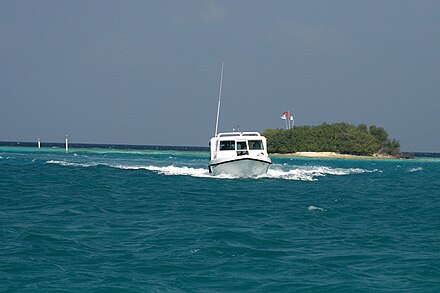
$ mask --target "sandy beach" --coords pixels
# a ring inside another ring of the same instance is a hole
[[[395,157],[388,155],[384,155],[376,154],[369,156],[362,156],[345,154],[341,154],[333,152],[297,152],[295,153],[291,153],[281,154],[277,153],[273,154],[269,154],[272,156],[290,156],[301,157],[322,158],[353,158],[357,159],[361,158],[376,159],[391,159],[395,158]]]

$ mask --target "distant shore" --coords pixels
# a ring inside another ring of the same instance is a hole
[[[372,159],[393,159],[397,158],[397,157],[389,155],[385,155],[375,154],[369,156],[361,155],[357,155],[341,154],[333,152],[297,152],[293,153],[285,153],[287,154],[275,153],[269,155],[274,156],[291,156],[300,157],[321,158],[350,158],[357,159],[361,158]]]

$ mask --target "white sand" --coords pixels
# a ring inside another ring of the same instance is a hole
[[[307,157],[320,158],[385,158],[389,159],[390,158],[394,158],[394,157],[387,155],[383,155],[375,154],[371,156],[359,156],[355,155],[341,154],[333,152],[295,152],[297,153],[279,154],[270,154],[272,155],[293,156]]]

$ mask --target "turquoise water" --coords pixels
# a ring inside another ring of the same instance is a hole
[[[41,149],[22,147],[0,147],[0,291],[51,292],[286,292],[301,291],[328,292],[440,292],[440,160],[435,158],[407,160],[368,160],[273,157],[274,163],[266,177],[247,179],[210,176],[207,171],[208,153],[202,151],[78,149],[67,155],[60,149]]]

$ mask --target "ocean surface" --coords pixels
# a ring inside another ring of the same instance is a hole
[[[440,158],[426,156],[408,160],[350,159],[319,159],[288,157],[272,157],[274,163],[265,177],[248,178],[212,177],[207,170],[209,152],[197,150],[73,148],[67,156],[62,148],[44,148],[0,146],[0,292],[338,292],[440,292]]]

